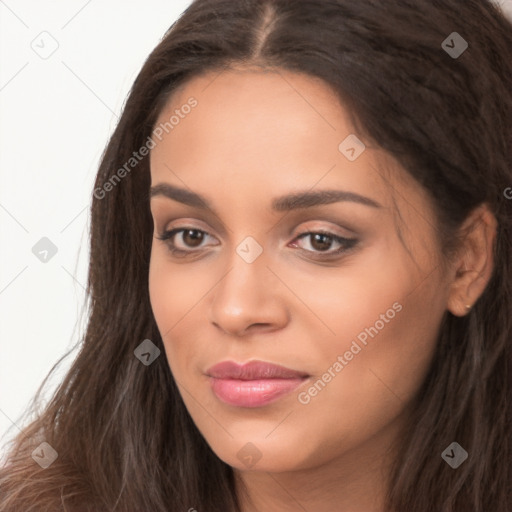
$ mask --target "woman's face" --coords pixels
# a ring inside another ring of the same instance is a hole
[[[232,467],[275,472],[316,467],[368,446],[381,444],[395,436],[429,368],[441,319],[446,309],[448,285],[443,278],[433,212],[427,195],[393,160],[374,148],[359,146],[345,109],[325,84],[309,77],[289,72],[271,73],[241,70],[208,74],[190,81],[172,99],[159,118],[150,157],[154,230],[149,279],[151,303],[170,367],[191,417],[215,453]],[[256,361],[283,366],[297,373],[278,373],[260,365],[245,373],[217,374],[210,368],[226,360],[240,364]],[[179,230],[165,242],[156,238],[171,230]]]

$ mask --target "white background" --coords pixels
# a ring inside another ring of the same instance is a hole
[[[89,210],[94,179],[102,152],[115,126],[126,96],[142,64],[170,26],[191,2],[187,0],[122,1],[118,0],[72,0],[46,1],[0,0],[0,390],[0,445],[17,434],[20,415],[53,365],[75,345],[85,328],[84,304],[88,262]],[[59,251],[44,264],[32,252],[32,247],[43,237],[50,239]],[[76,355],[75,350],[63,362],[47,389],[53,390]],[[58,44],[57,50],[49,57],[45,54]],[[42,53],[43,59],[32,48]]]
[[[20,416],[44,378],[57,360],[75,345],[85,330],[84,304],[88,262],[89,210],[94,178],[101,154],[114,128],[125,98],[143,62],[169,27],[189,4],[191,0],[102,0],[58,0],[54,1],[0,0],[0,359],[0,444],[13,437],[21,425]],[[48,237],[57,248],[56,255],[43,264],[32,252],[32,247],[43,237]],[[52,391],[65,373],[77,352],[72,352],[64,361],[47,390]],[[512,16],[512,0],[500,0],[507,12]],[[45,55],[55,47],[53,55]]]

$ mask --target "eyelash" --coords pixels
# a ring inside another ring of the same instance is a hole
[[[296,236],[294,240],[298,240],[311,235],[324,235],[330,237],[332,241],[338,243],[342,246],[334,251],[318,251],[303,249],[305,252],[316,254],[318,259],[329,259],[353,248],[358,242],[358,240],[353,238],[345,238],[325,230],[318,230],[316,231],[310,231],[302,233]],[[188,227],[181,227],[166,231],[156,238],[164,242],[168,247],[172,255],[179,256],[187,256],[193,253],[198,253],[200,249],[194,250],[185,250],[176,248],[172,240],[175,235],[181,232],[192,231],[205,234],[211,236],[205,231],[196,228]]]

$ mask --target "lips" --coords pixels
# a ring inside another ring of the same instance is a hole
[[[206,373],[211,377],[223,379],[251,380],[270,379],[290,379],[307,377],[308,374],[290,369],[282,366],[260,361],[252,361],[245,364],[240,364],[230,361],[224,361],[210,368]]]
[[[221,401],[230,405],[241,407],[259,407],[273,402],[297,388],[310,376],[306,373],[294,370],[282,366],[260,361],[252,361],[245,364],[239,364],[232,361],[225,361],[211,367],[206,373],[210,378],[211,387],[214,393]]]

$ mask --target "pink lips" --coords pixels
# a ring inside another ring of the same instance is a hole
[[[252,361],[243,365],[230,361],[226,361],[209,368],[206,373],[210,378],[212,390],[219,399],[227,404],[242,407],[258,407],[271,403],[283,395],[289,393],[303,383],[308,376],[307,374],[276,365],[259,361]]]

